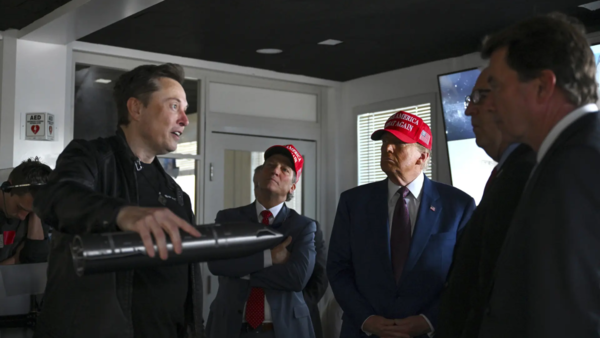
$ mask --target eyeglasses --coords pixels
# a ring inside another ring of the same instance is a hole
[[[486,96],[485,94],[489,93],[492,90],[486,89],[477,89],[479,90],[474,90],[471,95],[467,95],[465,99],[465,103],[468,104],[470,103],[477,104],[481,103],[482,101]]]

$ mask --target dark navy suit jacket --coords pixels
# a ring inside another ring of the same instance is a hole
[[[600,113],[590,113],[578,119],[562,131],[535,169],[525,188],[499,255],[479,334],[480,338],[525,338],[600,337],[600,178]]]
[[[435,333],[435,338],[479,338],[479,330],[488,296],[494,269],[508,229],[532,169],[536,162],[536,154],[529,146],[521,144],[509,155],[496,176],[484,193],[481,201],[464,230],[456,245],[452,267],[449,273],[447,286],[442,293],[440,309],[439,328]]]
[[[250,256],[234,259],[214,261],[208,263],[209,270],[215,275],[219,276],[219,287],[217,295],[210,307],[210,314],[206,326],[207,338],[239,338],[242,319],[243,309],[252,287],[259,287],[264,289],[267,300],[270,305],[275,338],[315,338],[309,310],[303,296],[302,292],[312,274],[315,263],[315,239],[316,226],[315,221],[299,214],[284,204],[271,226],[285,236],[292,236],[292,242],[287,248],[290,253],[290,258],[286,263],[273,265],[264,269],[264,255],[262,251]],[[220,211],[216,218],[216,223],[238,222],[245,221],[258,222],[255,203],[246,206]],[[242,279],[249,274],[251,279]]]
[[[327,267],[329,280],[336,299],[344,311],[341,338],[366,337],[360,326],[370,315],[378,315],[391,319],[399,319],[415,315],[424,314],[436,328],[440,296],[450,266],[457,237],[470,217],[475,207],[474,200],[465,193],[453,187],[424,178],[421,199],[408,257],[399,285],[395,283],[389,251],[388,220],[388,184],[386,180],[361,186],[348,190],[341,195],[331,236]]]

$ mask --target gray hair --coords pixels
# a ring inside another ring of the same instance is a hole
[[[256,189],[257,182],[256,181],[256,175],[264,166],[265,165],[261,164],[254,169],[253,182]],[[291,201],[294,197],[294,195],[292,192],[288,192],[287,194],[286,201],[287,202]],[[293,173],[293,178],[292,183],[295,184],[297,183],[297,178],[295,170]]]
[[[429,154],[429,155],[426,161],[422,164],[422,168],[420,169],[424,170],[428,167],[431,157],[432,152],[421,144],[415,143],[415,144],[417,148],[421,153],[425,153]]]

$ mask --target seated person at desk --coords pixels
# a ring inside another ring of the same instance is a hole
[[[49,252],[49,243],[47,239],[48,231],[47,227],[43,226],[39,217],[32,212],[34,197],[40,185],[45,184],[51,171],[50,167],[40,162],[37,158],[26,160],[12,170],[8,179],[0,187],[0,265],[46,262]]]

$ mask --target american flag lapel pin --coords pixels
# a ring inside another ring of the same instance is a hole
[[[430,210],[434,212],[436,211],[434,210],[436,210],[434,206],[430,206]]]

